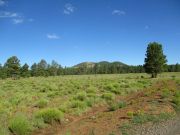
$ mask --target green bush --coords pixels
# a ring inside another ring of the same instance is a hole
[[[87,97],[93,98],[96,98],[98,96],[94,93],[89,93],[88,92]]]
[[[132,111],[128,111],[127,114],[127,116],[132,117],[134,116],[134,112]]]
[[[119,101],[118,103],[118,107],[121,108],[127,107],[126,106],[126,102],[122,101]]]
[[[110,103],[108,109],[110,111],[114,111],[118,109],[118,107],[119,109],[118,104],[114,103]]]
[[[108,101],[110,100],[114,100],[115,98],[114,94],[110,93],[104,93],[102,96],[102,98]]]
[[[44,99],[40,99],[36,104],[37,107],[42,108],[46,107],[48,103],[48,100]]]
[[[111,91],[115,89],[115,88],[112,84],[108,84],[105,86],[105,90]]]
[[[87,106],[92,107],[95,103],[95,98],[93,97],[89,98],[86,100],[86,102]]]
[[[96,93],[96,91],[97,91],[95,87],[89,86],[91,87],[88,87],[86,91],[88,92],[86,93]]]
[[[172,101],[176,106],[175,107],[179,112],[180,108],[180,91],[177,91],[174,96],[173,100]]]
[[[37,111],[36,118],[42,118],[46,124],[47,123],[51,124],[55,121],[57,121],[61,122],[63,120],[64,116],[63,112],[60,111],[60,110],[52,108],[47,108],[49,109],[44,109],[39,111],[38,113]]]
[[[85,109],[87,106],[86,102],[81,101],[77,100],[73,100],[72,102],[71,100],[71,108],[74,108]]]
[[[176,90],[175,97],[180,97],[180,90],[178,90],[177,92]]]
[[[180,97],[175,97],[173,100],[173,101],[176,105],[180,106]]]
[[[30,134],[31,130],[32,130],[32,126],[31,124],[25,116],[17,115],[19,116],[15,116],[14,118],[10,120],[9,124],[9,128],[12,133],[16,135],[26,135]]]
[[[144,114],[140,114],[133,116],[132,122],[136,124],[142,124],[148,122],[155,122],[153,123],[158,122],[165,120],[167,120],[173,117],[174,115],[175,114],[167,113],[161,113],[157,115]]]
[[[81,92],[77,94],[74,98],[75,99],[82,101],[84,101],[86,98],[86,93],[85,92]]]
[[[44,124],[44,119],[42,118],[34,118],[33,121],[33,126],[37,128],[45,128],[46,126],[45,122]]]
[[[132,122],[138,124],[142,124],[148,121],[150,117],[148,116],[150,115],[136,115],[134,116],[133,117]],[[151,119],[153,118],[152,116]]]
[[[165,88],[162,92],[161,96],[163,97],[161,98],[166,98],[170,96],[171,92],[170,94],[170,90],[166,89]]]

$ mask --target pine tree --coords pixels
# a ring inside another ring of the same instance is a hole
[[[15,56],[13,56],[9,58],[5,64],[4,67],[6,69],[7,73],[7,77],[11,77],[15,79],[17,79],[19,77],[20,73],[20,60]]]
[[[152,42],[154,43],[149,43],[147,48],[145,62],[144,66],[146,73],[148,73],[152,75],[152,78],[156,78],[158,73],[159,73],[163,72],[166,66],[166,61],[167,63],[166,57],[163,53],[162,45],[156,42]]]
[[[24,77],[30,77],[29,67],[28,64],[25,63],[21,68],[20,72],[21,70],[21,76]]]

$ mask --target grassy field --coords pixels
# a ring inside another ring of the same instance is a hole
[[[62,124],[66,123],[68,116],[80,116],[84,112],[90,111],[92,107],[109,105],[109,111],[113,111],[117,109],[126,106],[126,103],[120,101],[117,108],[117,104],[114,104],[114,101],[117,101],[118,97],[126,96],[130,94],[138,92],[150,87],[158,81],[175,80],[178,85],[180,81],[180,73],[163,73],[155,79],[151,79],[147,74],[131,74],[97,75],[82,75],[70,76],[50,77],[44,78],[40,77],[15,80],[8,79],[4,80],[0,80],[0,135],[7,135],[13,133],[17,135],[22,135],[31,134],[35,130],[47,127],[56,123]],[[173,101],[177,106],[180,105],[180,95],[176,94]],[[165,89],[163,94],[164,98],[169,96],[169,89]],[[129,116],[133,115],[133,112],[128,111],[127,115]],[[136,117],[133,120],[137,123],[139,119],[135,119]]]

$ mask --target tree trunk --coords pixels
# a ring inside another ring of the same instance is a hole
[[[151,79],[152,78],[157,78],[157,73],[152,73]]]
[[[157,78],[157,73],[155,73],[155,78]]]

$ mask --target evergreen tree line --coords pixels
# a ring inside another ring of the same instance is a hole
[[[25,64],[21,66],[20,61],[16,56],[12,56],[6,61],[4,65],[1,65],[0,63],[0,78],[4,79],[7,78],[12,78],[16,79],[20,77],[32,77],[43,76],[45,77],[50,76],[69,75],[73,75],[92,74],[111,74],[130,73],[144,73],[145,71],[143,65],[133,66],[126,65],[119,62],[115,62],[111,63],[107,62],[94,63],[94,65],[93,66],[89,66],[85,64],[73,67],[63,67],[55,61],[53,60],[50,65],[44,60],[42,59],[39,63],[35,63],[30,67],[26,62]],[[171,65],[167,65],[166,72],[180,72],[180,64],[176,63],[178,64]]]

